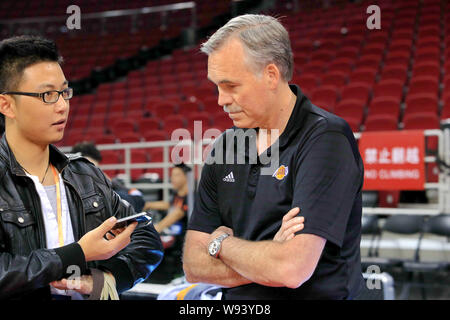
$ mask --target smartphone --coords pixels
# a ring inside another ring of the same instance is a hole
[[[152,220],[151,214],[150,214],[146,212],[142,212],[130,216],[119,219],[118,219],[116,223],[112,229],[124,228],[125,227],[134,222],[142,223],[146,223],[146,225],[151,224]]]

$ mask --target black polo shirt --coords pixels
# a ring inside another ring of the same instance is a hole
[[[311,278],[296,289],[263,286],[255,283],[223,290],[225,299],[352,299],[359,293],[363,285],[360,261],[360,245],[362,204],[363,164],[351,129],[344,120],[313,105],[297,86],[291,85],[291,90],[297,95],[297,100],[285,130],[278,140],[279,162],[276,168],[265,160],[275,153],[275,144],[258,157],[256,153],[256,135],[254,130],[232,128],[218,138],[212,151],[204,166],[194,207],[188,229],[209,233],[222,225],[232,228],[234,235],[243,239],[256,241],[272,239],[281,226],[282,218],[291,208],[298,206],[301,210],[300,215],[305,217],[305,227],[300,233],[314,234],[327,239],[321,258]],[[245,137],[245,149],[238,142],[243,133],[248,133]],[[274,171],[262,174],[267,167]]]

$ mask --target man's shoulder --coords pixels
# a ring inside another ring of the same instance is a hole
[[[104,181],[104,176],[101,170],[97,167],[90,161],[88,159],[77,153],[69,153],[65,155],[69,158],[68,168],[72,173],[84,175],[88,175],[98,180]]]
[[[323,132],[321,133],[330,132],[336,132],[340,133],[345,134],[351,133],[351,129],[347,122],[342,118],[319,107],[312,104],[311,105],[308,119],[316,124],[316,130]]]

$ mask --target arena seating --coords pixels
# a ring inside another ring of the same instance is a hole
[[[450,52],[447,45],[450,41],[448,23],[450,16],[446,11],[447,3],[436,0],[385,0],[375,1],[382,11],[382,30],[369,30],[366,26],[368,0],[356,3],[336,0],[325,10],[313,1],[302,1],[300,5],[309,8],[294,13],[291,6],[278,1],[274,13],[283,14],[282,22],[289,30],[294,54],[295,70],[292,82],[299,84],[302,90],[317,105],[346,119],[354,131],[421,129],[438,128],[440,120],[450,116],[450,96],[445,90],[450,84],[448,73]],[[193,132],[193,120],[202,120],[202,131],[214,127],[225,129],[233,124],[217,104],[217,93],[214,85],[207,80],[207,57],[200,53],[198,45],[192,48],[180,48],[159,59],[148,61],[143,68],[132,70],[116,82],[100,83],[94,93],[75,96],[71,102],[72,110],[63,145],[70,145],[82,139],[88,139],[100,143],[143,141],[153,141],[157,138],[169,138],[173,129],[181,127]],[[49,29],[49,36],[55,37],[66,60],[64,68],[70,80],[88,77],[94,70],[109,67],[121,59],[136,55],[140,48],[156,45],[164,38],[178,35],[188,22],[190,12],[180,11],[169,15],[170,28],[160,32],[160,21],[145,19],[139,22],[133,33],[129,32],[132,22],[128,17],[118,18],[101,33],[92,32],[95,25],[88,24],[82,33],[65,35]],[[39,7],[39,1],[25,2],[7,2],[0,4],[0,18],[8,11],[8,19],[28,16],[49,16],[64,12],[70,1],[52,0]],[[172,3],[166,0],[153,1],[135,0],[126,3],[103,1],[86,1],[79,1],[84,12],[98,12],[108,10],[137,8]],[[197,0],[198,27],[208,25],[215,15],[229,11],[229,6],[221,2]],[[435,142],[431,141],[429,148],[436,148]]]

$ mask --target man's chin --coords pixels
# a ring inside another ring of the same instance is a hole
[[[54,144],[58,143],[62,141],[64,137],[64,134],[60,134],[62,135],[59,135],[50,140],[49,144]]]

